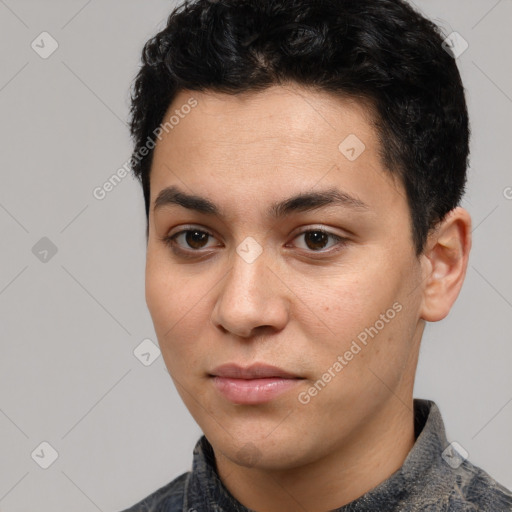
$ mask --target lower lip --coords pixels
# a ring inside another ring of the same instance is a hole
[[[270,378],[246,379],[228,378],[225,377],[213,376],[213,382],[216,388],[222,395],[235,404],[255,404],[267,402],[295,387],[302,379],[294,378],[280,378],[276,377]]]

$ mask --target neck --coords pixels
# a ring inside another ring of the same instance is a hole
[[[215,455],[218,474],[224,485],[235,498],[246,507],[257,511],[276,512],[295,512],[299,509],[314,512],[322,512],[343,506],[358,498],[388,478],[400,468],[415,442],[413,404],[412,396],[404,403],[395,396],[391,396],[386,407],[368,423],[343,440],[342,444],[325,457],[311,462],[304,466],[270,471],[239,466],[216,451]]]

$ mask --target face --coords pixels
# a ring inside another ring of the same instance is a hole
[[[405,190],[384,168],[379,155],[379,141],[369,113],[362,103],[295,86],[275,86],[262,92],[234,96],[208,92],[180,92],[165,118],[176,117],[156,145],[151,173],[151,196],[146,274],[146,298],[165,363],[182,399],[216,451],[238,464],[277,469],[297,467],[347,447],[388,419],[401,414],[412,390],[419,342],[424,324],[420,317],[421,269],[415,254]],[[223,373],[218,367],[229,363],[254,370],[252,374]],[[279,369],[257,374],[256,365],[270,365]]]

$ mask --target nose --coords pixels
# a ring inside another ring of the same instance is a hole
[[[212,315],[212,322],[219,328],[242,338],[248,338],[263,334],[263,330],[276,331],[282,330],[288,321],[289,313],[289,288],[284,284],[282,276],[263,251],[255,261],[249,262],[243,259],[238,253],[234,254],[233,263],[222,284]]]

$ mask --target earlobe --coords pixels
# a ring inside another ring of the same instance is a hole
[[[424,268],[422,305],[420,311],[420,317],[427,321],[433,322],[441,320],[447,316],[462,287],[466,273],[472,241],[471,240],[471,218],[468,212],[462,207],[457,207],[446,215],[429,237],[423,258]]]

